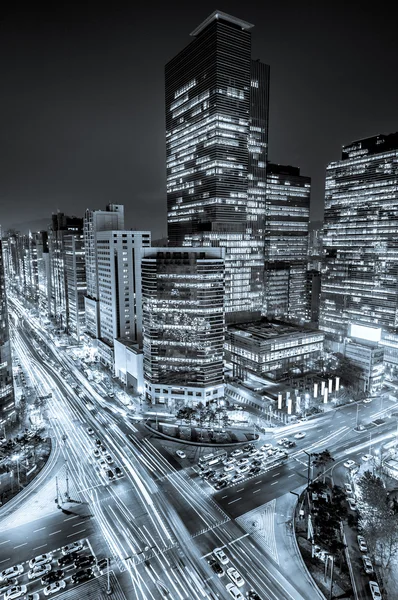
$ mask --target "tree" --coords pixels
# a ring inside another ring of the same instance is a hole
[[[321,452],[312,454],[314,458],[312,463],[316,468],[320,469],[323,475],[323,480],[325,483],[326,469],[327,465],[328,465],[335,460],[331,455],[329,451],[326,449]]]

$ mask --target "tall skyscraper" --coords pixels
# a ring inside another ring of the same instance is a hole
[[[86,330],[89,335],[94,338],[98,338],[99,334],[99,314],[98,301],[99,297],[98,284],[97,255],[97,232],[104,231],[124,230],[124,206],[117,204],[110,204],[106,206],[106,210],[91,210],[87,209],[84,218],[84,239],[87,287],[87,295],[85,299]]]
[[[144,368],[145,394],[152,403],[167,403],[173,407],[179,404],[192,404],[222,399],[224,394],[223,355],[224,331],[224,253],[223,249],[175,247],[144,249],[142,264],[143,332]]]
[[[67,306],[67,330],[79,343],[82,339],[85,326],[85,307],[84,300],[87,289],[85,265],[85,259],[84,238],[82,233],[75,235],[68,235],[64,237],[65,255],[65,272],[66,284]]]
[[[261,313],[263,300],[264,244],[263,245],[268,127],[269,67],[251,58],[251,24],[221,12],[217,10],[192,32],[193,41],[166,65],[166,137],[169,246],[225,247],[225,308],[227,321],[240,321]]]
[[[398,270],[398,133],[387,135],[379,135],[354,142],[342,148],[342,160],[329,164],[326,175],[324,245],[326,255],[321,288],[320,327],[331,341],[338,343],[350,332],[350,325],[364,325],[381,330],[381,341],[385,346],[385,361],[398,363],[398,290],[397,286]]]
[[[100,359],[109,367],[113,365],[113,355],[114,339],[122,338],[142,344],[142,308],[141,285],[141,258],[143,249],[151,245],[151,232],[127,231],[121,231],[101,231],[96,233],[96,253],[98,265],[99,329],[99,337],[98,348]]]
[[[9,331],[6,292],[2,242],[0,239],[0,426],[2,427],[6,421],[15,411],[15,403],[12,370],[12,360]]]
[[[265,215],[265,236],[264,315],[270,318],[302,324],[309,320],[309,312],[307,288],[308,239],[311,181],[309,177],[300,175],[300,168],[268,163],[267,172],[266,204]]]

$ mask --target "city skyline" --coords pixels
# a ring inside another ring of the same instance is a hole
[[[340,19],[338,4],[330,14],[288,2],[283,9],[273,6],[262,9],[250,3],[242,7],[233,1],[221,6],[206,3],[189,9],[176,3],[144,25],[146,15],[143,6],[134,12],[119,6],[103,14],[97,6],[94,15],[87,6],[66,15],[60,8],[55,14],[35,5],[34,13],[22,8],[4,15],[1,25],[3,55],[10,57],[5,69],[3,84],[7,90],[1,101],[2,154],[0,203],[10,209],[1,218],[3,227],[47,217],[55,209],[81,215],[89,207],[115,202],[124,203],[129,215],[128,227],[148,230],[150,222],[154,239],[166,234],[164,122],[163,99],[163,65],[189,42],[189,32],[216,8],[253,23],[253,56],[271,66],[269,156],[271,162],[298,166],[313,182],[311,219],[321,219],[326,165],[339,157],[341,146],[355,139],[395,131],[397,127],[394,107],[397,81],[392,76],[396,41],[392,30],[394,18],[373,14],[367,6],[362,6],[360,14],[352,7],[345,6],[344,19]],[[368,85],[370,71],[374,85]],[[140,61],[133,60],[140,50]]]

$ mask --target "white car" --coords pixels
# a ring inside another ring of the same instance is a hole
[[[105,459],[107,463],[108,464],[112,464],[114,462],[113,458],[109,455],[108,454],[105,458]]]
[[[105,460],[103,459],[101,459],[98,464],[100,465],[100,466],[103,470],[107,470],[108,468],[108,466]]]
[[[245,477],[243,473],[238,473],[234,475],[231,481],[232,483],[236,483],[243,480]]]
[[[246,473],[248,470],[249,472],[250,466],[247,464],[243,465],[242,465],[237,468],[238,473]]]
[[[260,455],[260,450],[259,450],[255,448],[256,449],[252,449],[248,454],[249,457],[253,457],[258,455],[259,453]]]
[[[53,557],[51,553],[45,553],[47,554],[42,554],[37,556],[29,561],[29,565],[30,569],[32,569],[37,566],[49,563],[51,562]]]
[[[238,466],[247,465],[249,463],[249,459],[247,458],[242,458],[237,461]]]
[[[7,578],[0,583],[0,597],[4,597],[4,594],[8,591],[10,587],[18,585],[18,580],[15,578]]]
[[[303,432],[299,432],[294,435],[295,440],[296,439],[303,439],[306,435],[307,434]]]
[[[225,565],[229,563],[229,559],[222,548],[215,548],[212,553],[213,553],[214,557],[223,565]]]
[[[182,450],[178,450],[177,449],[176,454],[179,458],[184,459],[186,458],[186,454]]]
[[[44,564],[38,565],[29,570],[28,575],[28,579],[33,579],[41,577],[46,574],[51,570],[51,564],[48,563]]]
[[[231,464],[229,465],[224,466],[224,471],[226,472],[233,471],[235,469],[235,465]]]
[[[243,454],[243,450],[238,448],[238,449],[235,450],[231,452],[231,456],[234,457],[235,457],[239,456]]]
[[[361,457],[362,461],[367,462],[371,460],[373,458],[371,454],[366,454]]]
[[[352,486],[348,483],[344,483],[344,486],[346,494],[351,494],[353,493]]]
[[[96,448],[93,452],[93,454],[95,458],[99,458],[101,456],[100,452],[98,448]]]
[[[84,542],[80,541],[76,541],[62,547],[62,554],[67,555],[65,554],[69,554],[72,552],[76,552],[82,550],[84,546]]]
[[[351,510],[356,512],[357,508],[356,502],[354,498],[347,498],[347,501]]]
[[[44,595],[46,595],[47,596],[51,594],[56,593],[62,589],[65,589],[66,585],[66,584],[65,580],[61,580],[52,583],[45,587],[43,591],[44,591]]]
[[[234,600],[244,600],[244,597],[240,591],[233,583],[230,583],[226,585],[226,589]]]
[[[351,469],[356,466],[356,465],[355,461],[351,460],[347,460],[344,464],[344,467]]]
[[[230,465],[235,463],[236,461],[236,459],[231,457],[229,458],[228,458],[223,461],[223,465]]]
[[[377,583],[373,581],[371,581],[370,580],[369,585],[373,600],[382,600],[382,595],[381,595],[379,587]]]
[[[267,443],[260,447],[260,451],[264,452],[268,451],[273,448],[272,444]]]
[[[241,587],[243,586],[245,582],[241,575],[240,574],[234,567],[231,567],[227,569],[227,574],[232,581],[237,587]]]
[[[363,565],[364,567],[365,573],[369,575],[374,573],[372,572],[374,572],[372,563],[368,556],[362,556]]]
[[[372,402],[372,398],[369,397],[365,399],[364,398],[363,403],[370,403]]]
[[[89,435],[93,435],[94,434],[94,430],[90,427],[88,428],[86,429],[88,430],[86,430]]]
[[[10,567],[0,572],[0,580],[7,578],[13,577],[17,577],[24,572],[24,568],[22,564],[19,564],[12,567]]]
[[[358,534],[357,539],[358,545],[361,552],[367,552],[368,550],[365,538],[363,536],[359,535]]]
[[[39,593],[35,592],[36,593],[30,593],[21,600],[40,600],[40,596]]]
[[[15,600],[21,598],[27,591],[27,586],[25,585],[20,585],[10,588],[4,595],[4,600]]]

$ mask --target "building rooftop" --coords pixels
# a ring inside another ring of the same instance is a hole
[[[203,21],[190,35],[193,37],[195,37],[209,25],[212,21],[219,20],[225,21],[238,26],[243,30],[248,30],[254,27],[252,24],[223,12],[216,9],[212,14]]]
[[[261,322],[253,322],[236,325],[232,325],[227,328],[229,332],[245,338],[250,338],[258,342],[265,342],[280,336],[292,335],[304,334],[309,335],[323,333],[317,330],[311,330],[290,324],[278,322],[259,321]]]
[[[364,155],[371,155],[386,152],[393,150],[398,150],[398,132],[394,133],[388,134],[378,134],[378,135],[354,141],[349,144],[342,147],[342,159],[353,158]]]

